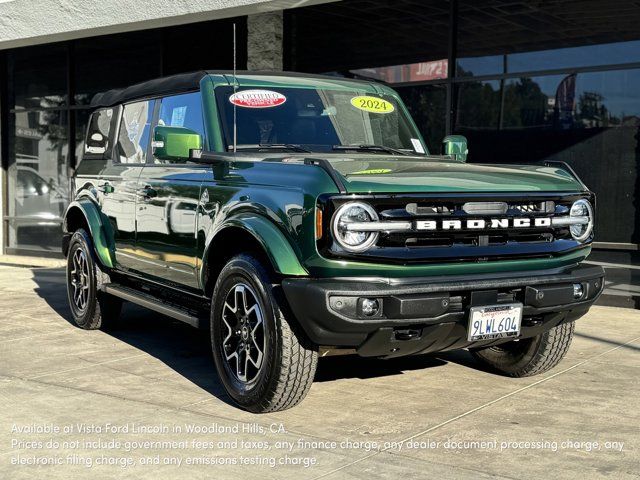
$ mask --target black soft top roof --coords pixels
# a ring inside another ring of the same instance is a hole
[[[112,106],[139,99],[191,91],[199,89],[200,82],[205,75],[212,74],[233,75],[232,71],[202,71],[193,72],[163,77],[143,82],[121,89],[113,89],[97,94],[92,98],[91,106],[95,108]],[[322,75],[291,72],[261,71],[237,71],[237,75],[257,75],[280,76],[326,79],[336,79],[336,77]],[[340,80],[346,80],[363,83],[371,83],[371,81],[340,78]]]
[[[160,96],[165,94],[185,92],[198,89],[200,81],[208,73],[204,71],[198,71],[189,73],[181,74],[158,78],[140,83],[121,89],[115,89],[96,94],[92,99],[91,106],[96,108],[112,106],[133,100],[147,97]]]

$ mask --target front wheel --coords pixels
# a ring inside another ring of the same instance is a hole
[[[91,238],[84,229],[78,229],[72,236],[70,241],[67,262],[67,289],[69,305],[74,323],[79,327],[87,330],[110,327],[114,325],[120,314],[122,306],[121,300],[103,292],[98,292],[97,283],[98,267],[94,259]]]
[[[567,352],[572,340],[574,331],[574,322],[567,322],[559,325],[534,337],[476,350],[471,350],[472,355],[480,362],[501,373],[514,377],[522,377],[531,376],[545,372],[556,366],[564,357]]]
[[[230,260],[220,273],[213,292],[211,316],[211,340],[215,365],[222,383],[228,393],[242,408],[257,413],[280,411],[296,405],[305,397],[311,386],[316,370],[318,355],[316,349],[305,344],[302,334],[297,335],[280,307],[273,293],[273,279],[257,259],[247,255],[239,255]]]

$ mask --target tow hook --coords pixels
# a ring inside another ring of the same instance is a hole
[[[401,341],[405,341],[415,339],[420,337],[420,331],[415,329],[404,329],[402,330],[395,330],[395,339]]]

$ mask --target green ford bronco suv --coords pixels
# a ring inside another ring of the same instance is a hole
[[[603,290],[603,268],[579,265],[590,253],[594,221],[594,196],[567,165],[551,162],[535,165],[467,165],[465,137],[451,136],[444,139],[444,155],[430,154],[404,104],[392,89],[376,83],[313,75],[215,72],[202,72],[163,78],[95,96],[83,154],[75,176],[74,199],[65,214],[63,250],[68,259],[67,278],[69,304],[76,325],[90,330],[116,321],[123,301],[130,301],[200,328],[209,328],[217,374],[228,393],[240,406],[254,412],[280,411],[301,402],[312,384],[319,356],[341,352],[383,358],[467,348],[480,363],[509,376],[540,374],[558,364],[570,346],[575,320],[584,315]]]

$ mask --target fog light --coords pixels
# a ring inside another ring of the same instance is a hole
[[[374,299],[364,299],[362,302],[362,313],[366,316],[372,316],[376,315],[379,311],[379,304],[378,300]]]
[[[584,291],[582,284],[577,283],[579,284],[573,284],[573,295],[574,299],[579,299],[583,297]]]

